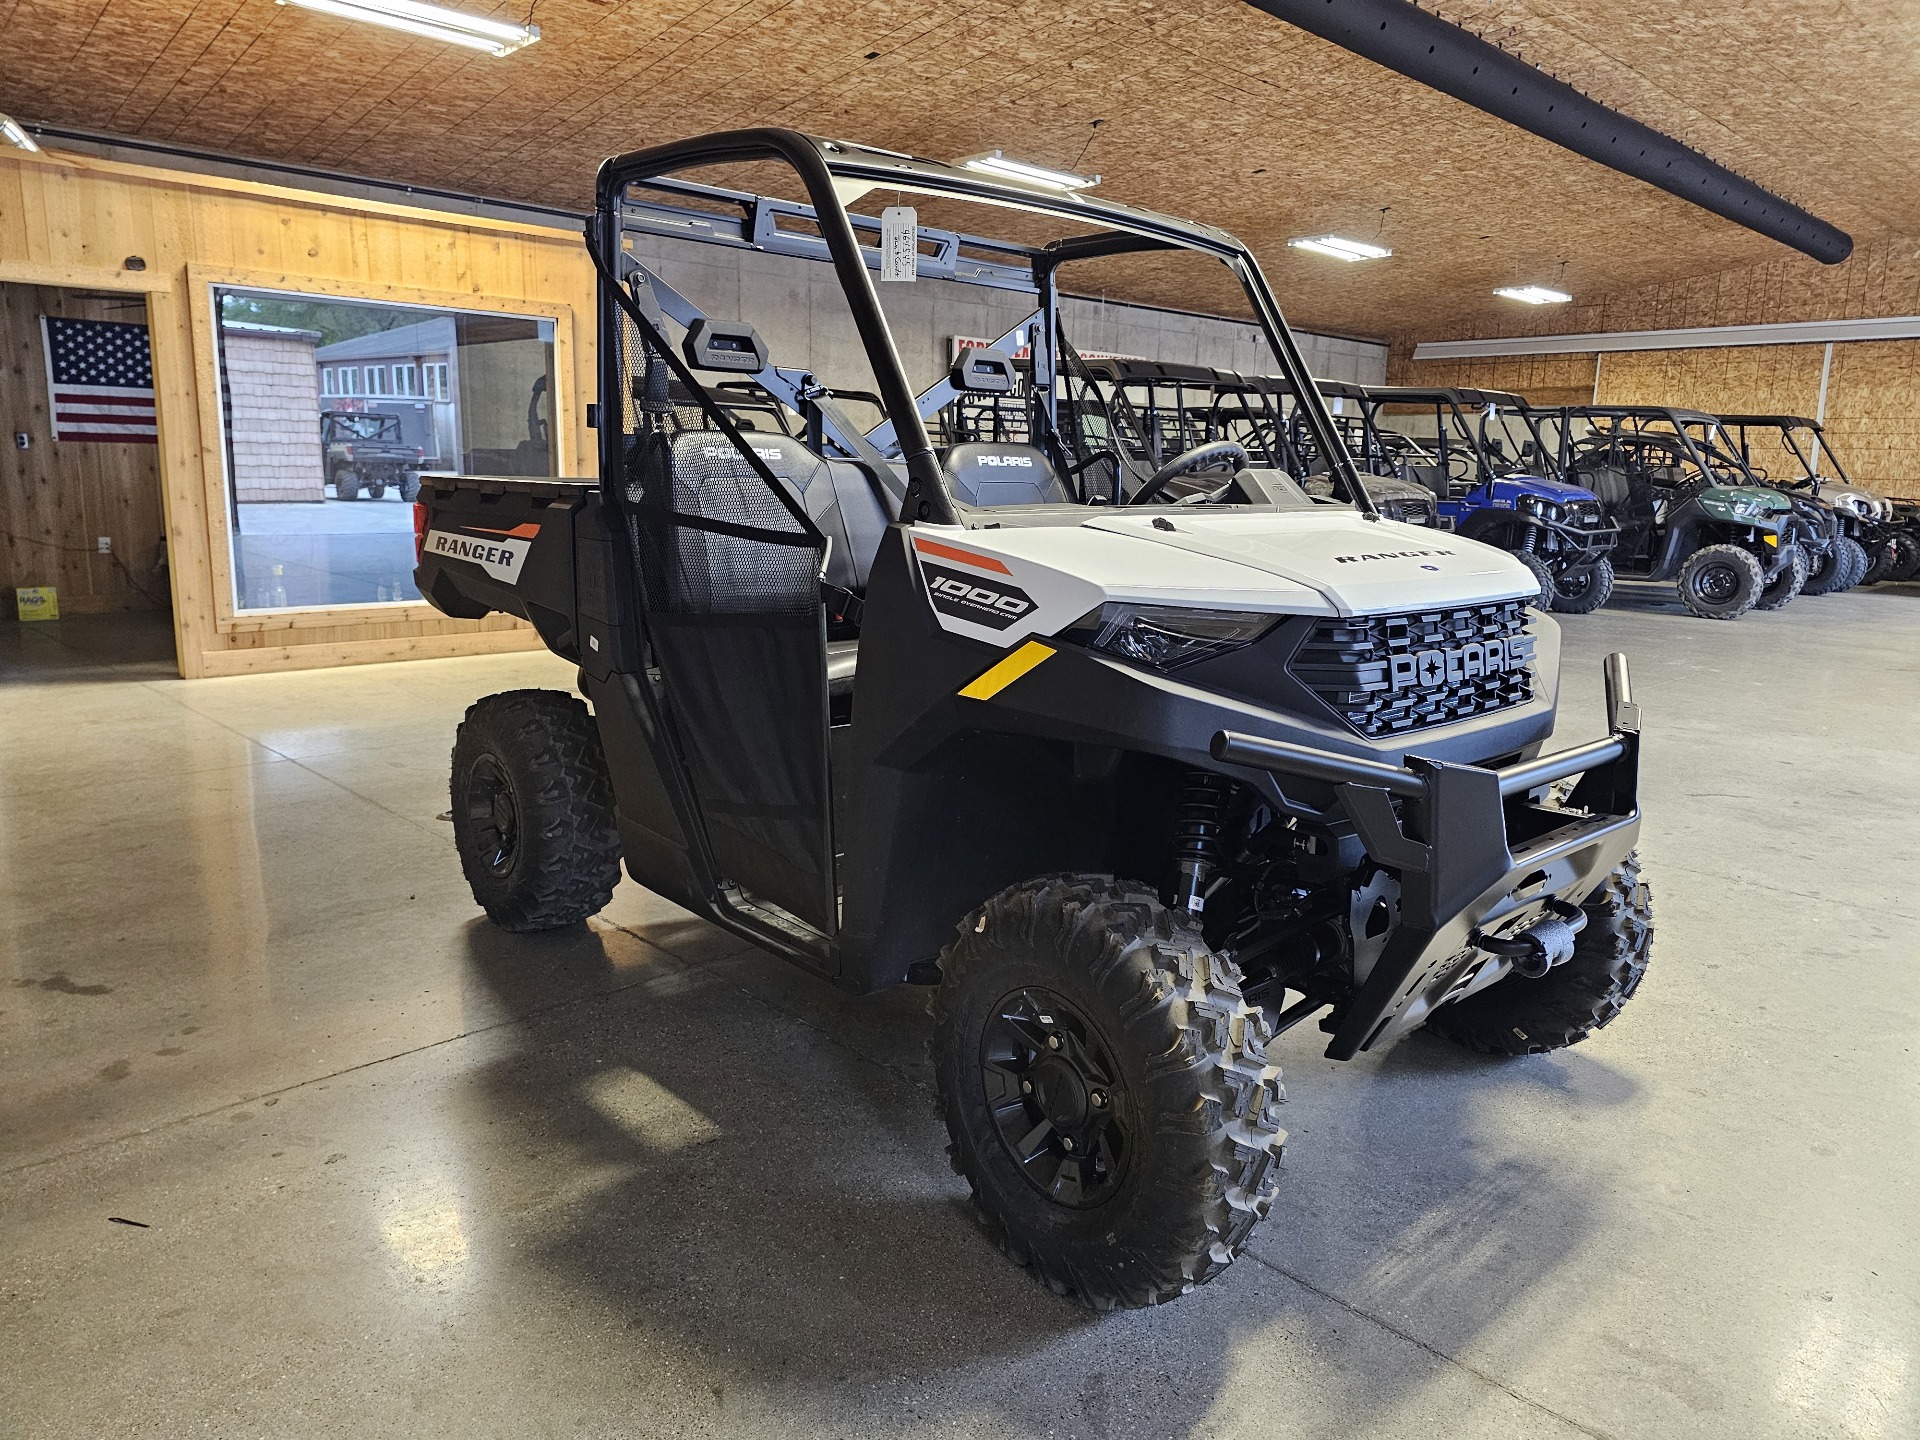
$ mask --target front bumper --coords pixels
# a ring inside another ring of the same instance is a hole
[[[1620,531],[1617,525],[1608,522],[1597,526],[1580,526],[1518,511],[1515,517],[1520,523],[1533,526],[1553,536],[1555,551],[1544,558],[1561,561],[1563,569],[1593,564],[1610,554],[1615,547]]]
[[[1610,732],[1607,739],[1497,769],[1409,758],[1405,767],[1355,759],[1228,731],[1215,734],[1210,753],[1221,762],[1332,784],[1337,802],[1375,862],[1399,874],[1400,922],[1341,1018],[1326,1053],[1337,1060],[1390,1043],[1420,1025],[1438,1005],[1486,981],[1489,967],[1509,963],[1473,944],[1475,933],[1513,935],[1548,913],[1550,900],[1581,904],[1628,854],[1638,837],[1639,715],[1631,697],[1626,658],[1617,652],[1605,661]],[[1563,810],[1545,807],[1531,798],[1540,788],[1573,775],[1581,776]]]

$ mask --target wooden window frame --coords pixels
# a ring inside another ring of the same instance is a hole
[[[224,420],[221,410],[213,293],[217,289],[255,290],[301,298],[337,299],[437,310],[455,310],[547,320],[554,326],[550,450],[562,474],[575,446],[574,309],[565,303],[378,284],[329,277],[187,265],[187,294],[196,381],[215,628],[221,634],[292,631],[443,620],[447,617],[425,601],[379,602],[364,605],[244,611],[235,607]]]

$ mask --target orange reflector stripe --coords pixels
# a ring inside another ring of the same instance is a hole
[[[514,538],[532,538],[537,536],[540,531],[540,525],[532,523],[523,523],[508,529],[503,529],[466,525],[467,529],[475,533],[494,534]]]
[[[990,699],[1055,653],[1051,648],[1037,642],[1030,641],[985,671],[957,693],[962,697],[983,701]]]
[[[922,553],[967,564],[999,574],[1010,575],[1008,567],[998,559],[951,546],[916,535],[913,542],[916,549]]]

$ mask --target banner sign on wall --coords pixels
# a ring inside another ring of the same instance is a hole
[[[148,331],[144,324],[41,316],[53,432],[55,440],[157,444],[157,418]]]

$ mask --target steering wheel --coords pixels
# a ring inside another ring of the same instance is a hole
[[[1237,441],[1223,439],[1211,441],[1192,447],[1160,467],[1126,503],[1133,505],[1145,503],[1157,497],[1170,481],[1195,471],[1216,468],[1221,462],[1230,461],[1235,472],[1248,464],[1248,451]]]

